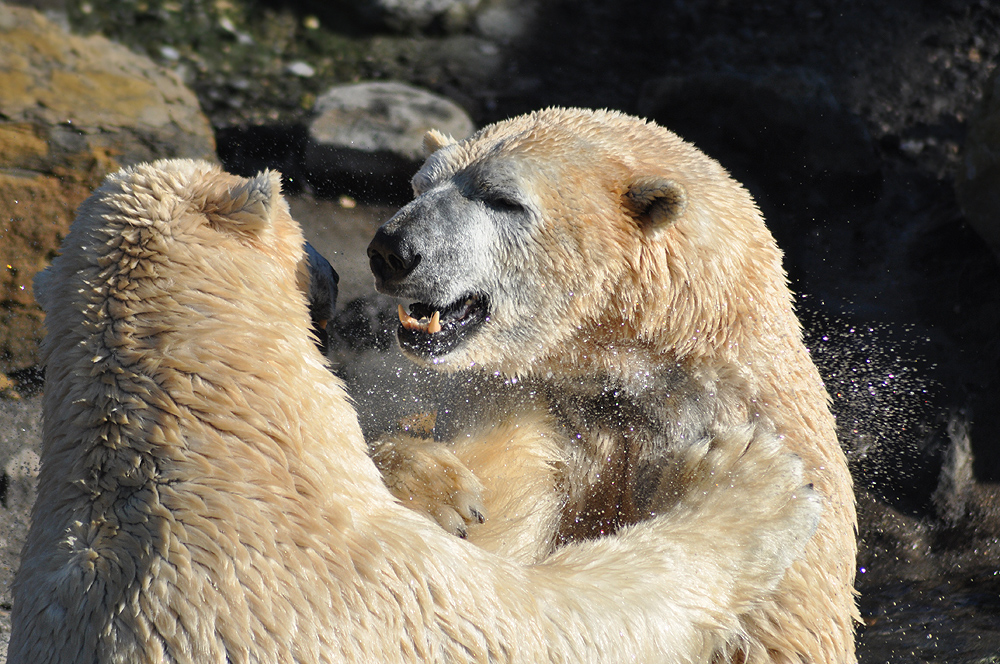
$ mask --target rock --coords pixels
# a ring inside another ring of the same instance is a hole
[[[367,152],[392,152],[404,158],[415,161],[423,158],[422,140],[426,131],[434,128],[462,139],[473,133],[473,125],[467,114],[454,103],[444,98],[404,84],[372,82],[335,87],[317,99],[314,109],[318,116],[310,125],[311,138],[323,144],[343,146]]]
[[[536,5],[531,2],[509,2],[489,5],[477,13],[474,22],[477,33],[488,39],[501,43],[507,43],[523,37],[528,34],[536,18]]]
[[[961,523],[967,512],[969,500],[975,489],[974,465],[967,417],[962,414],[952,416],[948,428],[950,443],[944,451],[938,485],[933,493],[932,498],[937,515],[943,523],[949,526],[955,526]]]
[[[471,135],[475,126],[462,108],[447,99],[403,84],[374,82],[334,87],[316,100],[314,120],[310,123],[304,157],[305,180],[322,196],[349,195],[365,200],[398,200],[410,196],[408,181],[423,160],[422,140],[428,129],[437,129],[458,139]]]
[[[364,0],[355,4],[355,8],[362,17],[373,23],[397,32],[414,32],[427,29],[448,32],[454,32],[463,28],[468,24],[481,0]]]
[[[214,158],[214,142],[211,127],[199,108],[197,100],[174,73],[161,68],[148,59],[100,36],[83,37],[71,34],[31,9],[0,4],[0,372],[27,367],[37,362],[36,347],[41,334],[42,315],[32,299],[31,279],[53,256],[68,229],[75,208],[106,175],[124,165],[164,157]]]
[[[978,113],[970,122],[965,142],[962,165],[959,169],[956,185],[957,194],[968,223],[983,237],[996,253],[1000,256],[1000,76],[996,76],[985,91],[983,103]]]
[[[4,373],[0,372],[0,399],[10,399],[15,400],[20,399],[20,396],[16,389],[16,384],[8,377]]]
[[[33,396],[18,401],[0,400],[0,608],[9,610],[11,601],[10,584],[24,544],[30,522],[30,510],[36,494],[36,480],[41,449],[42,411],[42,396]],[[8,636],[4,632],[4,616],[0,613],[0,658]]]
[[[32,481],[37,477],[40,466],[40,458],[37,452],[28,448],[24,448],[10,458],[4,467],[4,475],[9,483],[28,481]]]

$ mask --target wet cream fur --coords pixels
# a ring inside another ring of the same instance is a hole
[[[653,513],[685,508],[701,489],[673,467],[689,442],[709,435],[712,446],[731,446],[734,432],[748,426],[757,435],[778,435],[784,448],[804,459],[805,476],[823,498],[824,514],[816,534],[774,592],[761,590],[761,602],[746,612],[732,615],[743,627],[741,638],[718,645],[717,656],[726,662],[854,662],[856,520],[852,481],[836,435],[827,392],[803,342],[778,248],[750,195],[716,162],[663,127],[618,113],[575,109],[549,109],[490,125],[461,143],[431,132],[424,143],[432,154],[414,180],[416,199],[398,217],[408,225],[434,214],[431,202],[455,185],[469,200],[469,216],[479,210],[467,173],[502,175],[497,186],[513,187],[524,208],[513,227],[527,229],[495,263],[495,280],[506,285],[491,292],[491,319],[454,353],[427,364],[449,372],[472,367],[486,380],[521,394],[506,400],[494,390],[472,390],[490,396],[455,406],[462,413],[448,434],[451,463],[463,466],[486,485],[479,504],[472,482],[436,494],[452,511],[436,505],[432,515],[451,531],[463,518],[470,492],[487,515],[486,525],[463,524],[471,542],[528,559],[546,555],[554,544],[602,535],[605,522],[629,523]],[[633,501],[640,463],[661,454],[666,470],[651,510],[638,510]],[[543,461],[532,471],[496,472],[529,447],[533,434]],[[756,525],[750,514],[733,528],[704,533],[714,542],[699,555]],[[505,511],[532,514],[519,527]],[[608,413],[612,395],[629,409]],[[390,437],[379,444],[382,456],[397,445]],[[538,412],[549,412],[554,421],[539,423]],[[510,505],[532,494],[527,508]],[[404,483],[388,474],[394,487]]]
[[[704,500],[614,537],[564,548],[539,565],[517,565],[453,537],[393,499],[368,455],[355,412],[309,336],[302,235],[280,194],[279,176],[269,172],[250,179],[229,175],[206,163],[181,160],[142,165],[115,173],[81,208],[59,256],[36,282],[36,295],[46,311],[44,437],[38,499],[15,585],[10,664],[185,662],[559,662],[694,661],[718,638],[742,630],[731,607],[754,607],[757,588],[777,585],[784,569],[801,551],[818,520],[819,501],[803,483],[800,462],[771,438],[740,432],[753,471],[731,454],[692,449],[691,466],[706,487],[726,483],[732,490],[705,492]],[[718,542],[714,532],[731,532],[749,513],[767,536],[751,529]]]

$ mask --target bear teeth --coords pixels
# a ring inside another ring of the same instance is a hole
[[[398,315],[401,325],[405,328],[411,330],[420,331],[425,333],[434,334],[441,331],[440,316],[440,311],[434,311],[430,318],[424,317],[417,319],[407,313],[402,305],[398,305]]]

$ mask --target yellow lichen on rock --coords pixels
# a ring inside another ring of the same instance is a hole
[[[214,137],[193,93],[173,74],[144,57],[102,37],[73,35],[31,9],[0,4],[0,149],[0,320],[0,370],[22,369],[35,363],[41,315],[31,298],[30,283],[35,273],[51,260],[71,221],[74,209],[105,176],[123,165],[165,156],[214,158]]]

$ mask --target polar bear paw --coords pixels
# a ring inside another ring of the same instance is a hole
[[[690,467],[691,492],[687,508],[702,515],[702,525],[717,533],[727,533],[726,541],[733,549],[724,555],[733,561],[740,560],[739,568],[744,587],[752,590],[748,598],[763,589],[775,587],[789,566],[802,557],[805,546],[817,529],[824,508],[822,496],[804,478],[804,465],[801,458],[785,449],[779,436],[747,427],[734,429],[717,436],[703,448],[705,452],[700,461]],[[725,547],[716,542],[716,549],[720,554]]]
[[[484,485],[458,458],[448,446],[434,440],[402,434],[376,444],[372,457],[391,493],[406,506],[429,517],[448,532],[463,538],[467,537],[469,525],[485,523],[486,513],[483,501]]]

